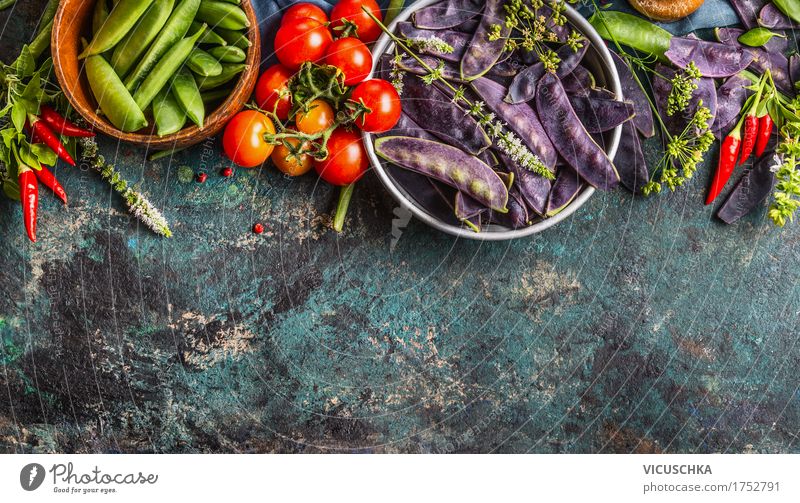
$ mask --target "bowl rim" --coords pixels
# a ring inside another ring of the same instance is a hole
[[[51,50],[54,70],[59,86],[73,109],[96,130],[118,140],[156,150],[174,148],[184,148],[201,142],[211,136],[217,134],[226,121],[227,107],[233,104],[233,100],[240,94],[244,93],[243,107],[249,98],[255,85],[260,64],[260,31],[258,18],[251,0],[242,0],[241,5],[251,23],[246,33],[252,45],[248,48],[245,62],[248,66],[239,77],[227,98],[221,102],[217,106],[206,118],[203,129],[188,121],[186,126],[177,132],[161,137],[154,133],[124,132],[106,121],[100,120],[81,112],[78,101],[69,85],[63,84],[67,80],[61,67],[61,52],[56,50]],[[51,35],[51,47],[58,47],[57,40],[66,10],[66,2],[60,2],[54,18],[53,29]],[[78,82],[74,85],[84,85],[84,73],[79,62]],[[255,78],[251,85],[248,81],[248,68],[255,68]],[[213,124],[220,124],[215,133]],[[233,110],[232,115],[238,110]]]
[[[414,199],[407,196],[397,185],[391,177],[374,150],[372,134],[364,133],[362,137],[369,159],[381,182],[393,197],[404,209],[409,211],[417,218],[432,227],[453,236],[480,241],[502,241],[520,238],[539,233],[556,225],[575,213],[594,193],[596,189],[591,186],[585,187],[569,205],[556,215],[521,229],[507,229],[496,231],[486,227],[479,232],[444,222],[422,209]],[[624,100],[618,73],[608,48],[591,24],[576,10],[567,4],[565,14],[572,24],[586,37],[597,52],[606,72],[607,85],[620,100]],[[442,0],[417,0],[399,13],[389,26],[389,30],[394,32],[398,23],[407,21],[413,12]],[[368,78],[372,78],[378,66],[381,57],[391,46],[393,42],[386,33],[382,33],[372,50],[373,66]],[[619,146],[622,130],[621,124],[613,130],[610,143],[606,151],[608,156],[613,162]]]

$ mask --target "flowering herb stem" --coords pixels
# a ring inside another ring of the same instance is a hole
[[[496,146],[502,150],[523,167],[543,177],[551,180],[555,178],[554,174],[546,167],[538,156],[529,150],[513,132],[507,130],[504,124],[495,118],[494,114],[485,112],[485,103],[478,101],[472,101],[465,97],[465,89],[461,87],[456,87],[442,76],[442,68],[434,68],[429,65],[400,38],[393,33],[367,9],[363,9],[393,41],[397,47],[417,61],[428,74],[421,77],[426,84],[431,84],[435,81],[440,83],[449,89],[453,96],[452,101],[456,104],[460,104],[465,108],[467,113],[476,117],[480,125],[485,127],[487,133],[494,141]]]

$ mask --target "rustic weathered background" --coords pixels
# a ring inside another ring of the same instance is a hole
[[[166,160],[146,164],[144,150],[103,141],[103,151],[163,209],[176,235],[170,240],[158,238],[129,218],[117,196],[93,173],[61,166],[56,170],[71,198],[67,209],[43,190],[38,244],[26,240],[17,203],[1,200],[0,214],[0,452],[800,452],[800,350],[798,346],[800,227],[775,230],[760,211],[734,227],[722,226],[701,202],[709,169],[679,193],[641,200],[621,191],[595,197],[571,219],[539,236],[510,243],[487,244],[453,239],[394,213],[395,205],[371,173],[358,187],[344,235],[326,229],[335,193],[311,177],[289,181],[271,169],[238,171],[228,180],[217,174],[227,164],[213,141]],[[30,0],[1,15],[0,56],[10,61],[40,15],[39,1]],[[209,172],[206,184],[194,183],[192,172]],[[267,226],[261,237],[249,232],[255,221]]]

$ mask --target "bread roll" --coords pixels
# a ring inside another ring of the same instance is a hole
[[[630,4],[639,12],[651,19],[657,21],[672,22],[683,18],[693,13],[703,4],[704,0],[629,0]]]

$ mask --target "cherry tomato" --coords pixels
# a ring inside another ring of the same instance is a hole
[[[327,48],[325,59],[325,63],[339,68],[345,75],[345,85],[350,86],[363,81],[368,75],[372,67],[373,61],[370,51],[364,43],[357,39],[352,37],[345,37],[335,41]]]
[[[314,19],[324,24],[329,21],[325,12],[319,7],[310,3],[303,2],[295,4],[285,10],[281,22],[281,26],[288,23],[292,23],[304,18],[309,18]]]
[[[259,78],[255,89],[256,101],[259,107],[268,112],[275,112],[279,119],[286,120],[291,108],[291,95],[288,90],[288,81],[292,76],[292,72],[287,68],[280,64],[275,64],[266,70]]]
[[[372,111],[363,115],[356,120],[356,125],[364,131],[371,132],[383,132],[392,128],[399,120],[401,113],[401,105],[399,95],[392,84],[382,79],[372,79],[358,85],[354,90],[350,99],[356,102],[362,102]]]
[[[363,176],[370,164],[359,133],[355,131],[349,131],[342,127],[338,127],[330,136],[327,143],[328,155],[325,160],[313,160],[313,166],[323,180],[333,185],[342,186],[353,183]]]
[[[359,39],[366,44],[374,42],[380,35],[382,30],[379,25],[372,20],[367,13],[362,10],[362,6],[367,8],[378,20],[382,20],[381,10],[375,0],[340,0],[333,8],[331,12],[331,29],[335,29],[344,25],[341,19],[345,19],[356,25],[357,30],[356,34]]]
[[[305,154],[299,156],[293,155],[290,149],[282,143],[276,146],[271,156],[272,160],[280,171],[290,176],[296,176],[303,175],[312,169],[312,157]],[[296,150],[300,144],[300,140],[293,138],[283,140],[292,146]]]
[[[267,143],[264,139],[264,133],[275,134],[275,129],[273,123],[265,114],[254,110],[248,110],[237,113],[227,125],[223,137],[223,146],[225,154],[235,163],[242,167],[254,167],[260,165],[267,160],[273,151],[274,145]]]
[[[310,102],[308,112],[298,111],[296,118],[296,125],[298,130],[307,134],[314,134],[322,132],[333,124],[335,120],[335,112],[331,106],[325,101],[321,99],[317,99]]]
[[[278,30],[275,39],[274,45],[277,58],[287,68],[294,71],[298,70],[303,63],[309,61],[317,62],[324,57],[326,49],[333,41],[331,33],[324,24],[315,19],[304,18],[281,26]]]

